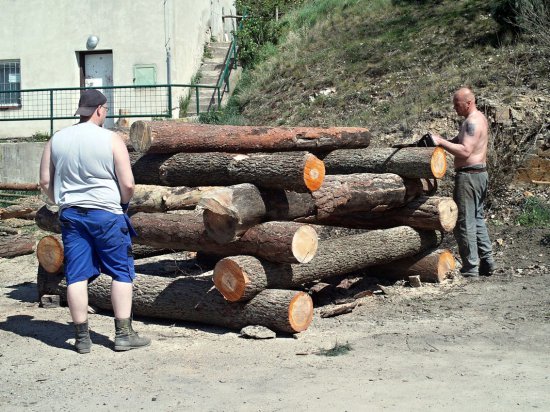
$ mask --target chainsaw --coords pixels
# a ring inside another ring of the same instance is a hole
[[[424,135],[416,142],[408,144],[400,144],[392,145],[392,148],[418,147],[436,147],[436,145],[431,134],[432,133],[427,133]]]

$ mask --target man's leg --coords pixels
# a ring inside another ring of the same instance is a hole
[[[75,329],[75,348],[78,353],[84,354],[90,352],[92,344],[89,333],[88,318],[88,292],[87,287],[89,281],[85,280],[72,283],[67,287],[67,299],[71,315]]]
[[[132,310],[133,280],[135,275],[130,236],[126,220],[123,215],[116,215],[102,211],[95,214],[98,221],[103,222],[102,226],[111,228],[106,232],[99,233],[96,239],[96,247],[104,273],[109,274],[113,279],[111,286],[111,296],[115,317],[115,351],[123,351],[139,348],[150,345],[151,341],[149,338],[141,337],[132,329]]]
[[[111,299],[113,307],[115,318],[119,319],[123,319],[130,318],[131,314],[132,304],[133,284],[126,282],[121,282],[113,280],[111,287]]]
[[[458,207],[458,218],[454,233],[458,246],[459,252],[462,262],[461,273],[466,276],[478,276],[479,262],[477,247],[476,209],[474,188],[471,181],[471,174],[457,172],[455,179],[454,199]]]
[[[88,319],[88,289],[87,291],[88,281],[86,280],[70,284],[67,288],[67,299],[71,316],[73,323],[78,324],[85,323]]]
[[[489,275],[493,272],[495,265],[492,253],[492,246],[485,221],[484,216],[484,203],[486,198],[488,179],[487,173],[482,173],[477,175],[476,188],[476,192],[477,196],[476,201],[476,221],[478,253],[480,262],[480,266],[479,269],[480,275]]]

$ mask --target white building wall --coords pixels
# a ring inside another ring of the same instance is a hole
[[[191,78],[199,67],[204,45],[212,37],[223,39],[225,30],[221,18],[223,13],[235,14],[233,0],[34,0],[0,0],[0,60],[21,59],[21,89],[80,87],[79,52],[86,52],[86,41],[91,34],[99,37],[99,42],[94,51],[113,51],[113,85],[118,86],[133,84],[133,69],[136,64],[155,64],[158,84],[167,84],[167,47],[171,55],[171,83],[190,83]],[[4,111],[0,111],[0,138],[28,136],[40,131],[49,131],[50,125],[48,121],[1,121]],[[71,124],[73,120],[59,121],[54,122],[55,130]],[[173,98],[173,107],[177,105],[178,95]]]

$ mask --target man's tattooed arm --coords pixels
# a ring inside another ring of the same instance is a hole
[[[465,132],[470,136],[474,136],[475,132],[475,124],[470,121],[466,121],[465,128]]]

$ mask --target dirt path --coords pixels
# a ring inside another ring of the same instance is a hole
[[[459,277],[440,285],[428,285],[418,289],[397,286],[389,288],[387,295],[376,296],[350,314],[323,320],[317,313],[310,328],[296,337],[280,337],[270,340],[245,340],[234,331],[194,324],[163,322],[147,319],[136,319],[136,329],[154,339],[153,346],[143,350],[117,353],[112,350],[113,320],[108,314],[90,314],[94,345],[90,355],[78,355],[71,348],[72,329],[67,308],[41,309],[36,302],[36,261],[33,255],[0,261],[0,411],[68,411],[86,407],[98,411],[127,410],[267,411],[288,410],[337,411],[393,410],[397,411],[462,410],[504,411],[509,410],[550,410],[550,324],[550,307],[548,293],[550,282],[550,246],[540,241],[550,236],[549,229],[491,228],[502,270],[491,278],[471,282]],[[329,357],[322,353],[337,346],[345,353]]]

